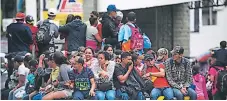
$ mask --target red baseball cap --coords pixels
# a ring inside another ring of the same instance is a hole
[[[25,19],[25,14],[20,12],[16,14],[16,18],[14,19]]]

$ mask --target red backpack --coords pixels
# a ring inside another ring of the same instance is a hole
[[[138,27],[133,27],[132,25],[128,24],[128,25],[131,29],[132,30],[132,34],[130,40],[131,40],[130,45],[131,50],[142,50],[144,47],[144,40],[142,34],[140,32]]]

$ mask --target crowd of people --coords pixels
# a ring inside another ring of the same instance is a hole
[[[24,13],[17,13],[16,18],[16,23],[10,24],[7,28],[7,36],[9,45],[9,53],[6,57],[8,60],[8,78],[5,85],[5,88],[1,90],[1,99],[6,100],[51,100],[68,99],[81,100],[85,99],[98,100],[144,100],[148,98],[152,100],[157,100],[162,95],[167,100],[183,100],[186,95],[192,100],[226,100],[227,90],[227,74],[226,70],[227,66],[227,58],[226,41],[220,42],[221,48],[210,52],[211,55],[207,71],[201,74],[201,67],[200,63],[191,63],[188,59],[184,57],[184,48],[181,46],[175,46],[171,52],[165,48],[161,48],[155,53],[151,48],[151,43],[149,39],[136,24],[136,13],[130,12],[126,15],[127,24],[122,24],[123,13],[118,10],[115,5],[109,5],[106,12],[101,18],[98,12],[92,11],[88,22],[83,22],[80,16],[69,14],[65,25],[58,27],[54,22],[57,13],[55,9],[49,9],[48,14],[48,19],[38,22],[36,27],[33,25],[34,21],[32,16],[27,15],[26,18]],[[60,39],[65,39],[65,43],[62,51],[56,51],[55,46],[54,39],[60,36]]]

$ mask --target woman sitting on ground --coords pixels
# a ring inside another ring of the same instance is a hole
[[[109,58],[109,53],[105,52],[99,52],[98,55],[98,62],[99,66],[92,68],[92,70],[95,76],[96,86],[97,84],[97,89],[96,93],[98,101],[99,100],[106,100],[104,99],[110,100],[114,100],[115,98],[115,91],[113,85],[113,75],[115,66],[115,62],[114,61],[110,61]]]
[[[84,63],[85,67],[92,68],[96,66],[98,65],[96,64],[98,60],[94,57],[94,53],[95,54],[93,49],[89,47],[88,46],[85,50],[85,65]]]

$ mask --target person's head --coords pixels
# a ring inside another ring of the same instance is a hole
[[[17,68],[24,63],[24,56],[18,55],[17,54],[14,58],[14,67]]]
[[[136,13],[132,12],[129,12],[126,19],[127,19],[127,21],[134,23],[136,22]]]
[[[25,67],[29,67],[29,61],[32,60],[32,55],[30,54],[26,54],[28,55],[25,55],[24,59],[24,63]]]
[[[82,18],[82,17],[78,15],[75,15],[74,19],[76,20],[80,20],[81,22]]]
[[[226,48],[227,46],[227,42],[225,41],[221,41],[220,44],[221,49],[222,48]]]
[[[107,45],[104,47],[104,51],[108,52],[110,55],[113,55],[113,47],[111,45]]]
[[[53,20],[56,18],[57,10],[53,8],[50,8],[48,11],[48,19]]]
[[[38,67],[38,61],[34,59],[33,59],[29,61],[29,68],[31,73],[34,73],[35,72],[37,67]]]
[[[106,51],[102,51],[98,53],[98,60],[100,65],[104,65],[106,62],[107,61],[111,60],[110,59],[109,53],[105,52]]]
[[[122,50],[116,49],[118,50],[115,50],[114,54],[115,52],[115,55],[121,55],[122,54]]]
[[[116,18],[117,14],[118,13],[116,12],[120,10],[116,8],[116,6],[111,4],[111,6],[110,4],[107,8],[107,11],[110,17],[115,18]]]
[[[18,22],[24,22],[25,18],[25,14],[20,12],[19,11],[16,15],[15,21],[16,20]]]
[[[88,47],[85,49],[85,57],[86,61],[88,61],[92,59],[94,55],[94,50],[92,48]]]
[[[175,46],[173,50],[171,51],[173,59],[173,60],[177,61],[181,60],[181,59],[183,56],[184,52],[184,48],[180,46]]]
[[[118,26],[122,21],[123,17],[123,13],[119,11],[117,11],[117,15],[115,21]]]
[[[97,18],[98,20],[99,16],[99,13],[96,11],[92,11],[90,14],[90,18]]]
[[[93,17],[90,17],[89,20],[91,26],[95,26],[99,23],[98,22],[97,18]]]
[[[132,62],[132,57],[131,53],[127,52],[123,52],[121,55],[121,63],[125,65],[127,65],[127,64]]]
[[[156,51],[154,51],[150,49],[150,50],[147,51],[146,54],[152,54],[150,55],[154,56],[155,61],[157,56],[155,52]]]
[[[193,65],[192,69],[193,67],[192,73],[193,71],[193,75],[195,75],[199,73],[199,71],[200,65],[198,64],[197,64]]]
[[[27,15],[25,19],[26,24],[33,25],[34,23],[34,19],[31,15]]]
[[[119,64],[121,63],[121,55],[115,55],[115,62]]]
[[[168,59],[168,50],[165,48],[160,48],[157,52],[157,57],[158,55],[157,60],[158,61],[166,61],[164,60]]]
[[[155,62],[154,56],[151,54],[145,54],[144,58],[145,62],[145,64],[149,67],[154,66]]]
[[[79,56],[75,56],[75,57],[74,61],[75,60],[72,64],[73,68],[77,70],[81,68],[83,68],[84,63],[84,59],[83,58]]]
[[[74,19],[74,15],[73,14],[69,14],[67,17],[66,22],[66,24],[72,22]]]

